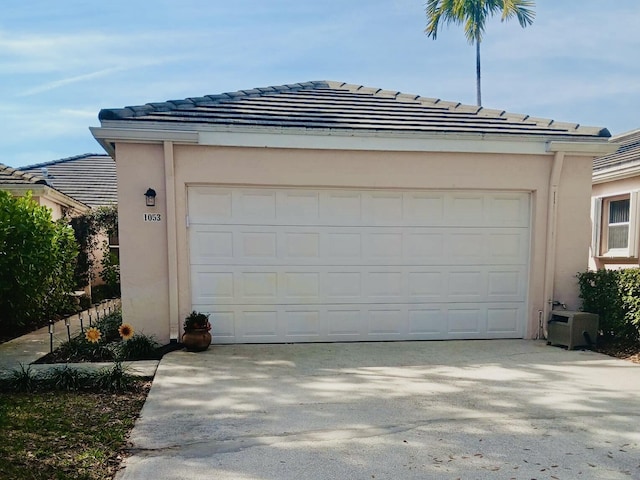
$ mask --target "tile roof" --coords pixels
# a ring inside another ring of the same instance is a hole
[[[103,126],[112,122],[151,122],[155,125],[183,127],[187,123],[196,126],[250,126],[284,128],[357,130],[366,131],[529,135],[572,138],[610,137],[609,130],[598,127],[588,127],[573,123],[564,123],[496,110],[385,90],[330,81],[309,82],[240,91],[122,108],[101,110],[99,116]]]
[[[41,176],[30,173],[26,173],[0,163],[0,188],[3,186],[28,185],[47,185],[46,180]]]
[[[594,159],[593,166],[594,173],[595,172],[605,169],[628,165],[631,163],[640,163],[640,129],[614,136],[609,140],[620,145],[617,151],[611,154]]]
[[[67,195],[87,205],[93,207],[117,203],[117,191],[116,168],[115,162],[110,156],[102,154],[84,154],[57,160],[23,167],[19,169],[26,174],[38,174],[41,178],[45,177],[48,184]]]

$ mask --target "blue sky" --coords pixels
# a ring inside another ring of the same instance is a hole
[[[97,116],[100,109],[312,80],[335,80],[472,104],[475,100],[475,51],[466,41],[461,27],[443,28],[435,42],[423,33],[426,21],[423,0],[115,0],[106,2],[79,0],[2,0],[0,19],[0,162],[14,167],[102,150],[87,129],[98,124]],[[640,128],[640,3],[636,0],[537,0],[535,23],[523,31],[515,21],[503,24],[497,19],[489,23],[482,47],[484,107],[608,128],[614,134]]]

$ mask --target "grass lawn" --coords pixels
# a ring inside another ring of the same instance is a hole
[[[121,393],[51,392],[0,394],[0,480],[59,480],[66,479],[101,480],[112,479],[120,466],[128,434],[140,412],[150,387],[150,382],[141,382],[139,388],[132,392]]]

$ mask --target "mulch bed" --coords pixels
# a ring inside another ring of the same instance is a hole
[[[602,340],[602,338],[594,349],[595,351],[617,358],[640,364],[640,345],[636,343],[623,342],[619,342],[612,340]]]
[[[112,362],[114,358],[106,358],[98,360],[92,360],[81,357],[70,357],[65,354],[59,349],[55,349],[54,351],[40,358],[32,363],[37,364],[47,364],[70,363],[79,363],[97,361]],[[183,344],[177,343],[170,343],[156,348],[154,357],[148,360],[159,360],[166,354],[184,348]]]

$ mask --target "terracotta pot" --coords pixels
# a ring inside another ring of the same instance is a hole
[[[182,336],[182,343],[188,351],[196,352],[200,351],[204,351],[208,349],[211,342],[211,336],[210,332],[206,329],[195,329],[193,330],[185,331]]]

